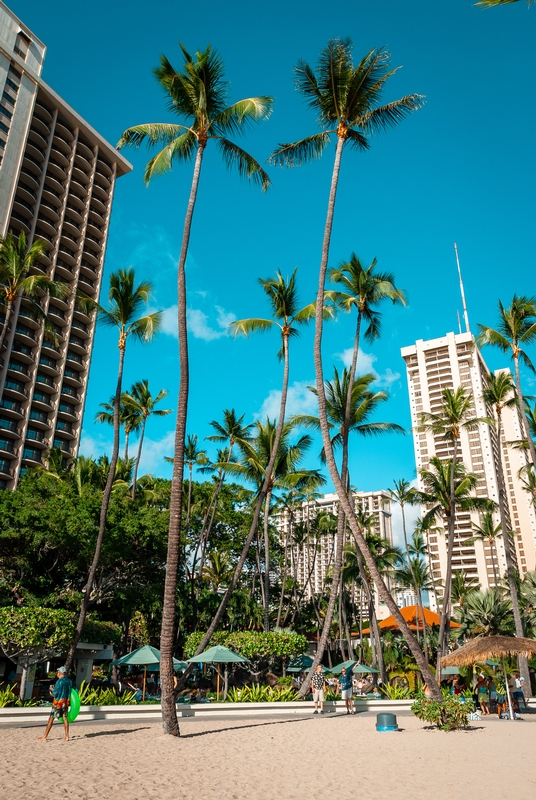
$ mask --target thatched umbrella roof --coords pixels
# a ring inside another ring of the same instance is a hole
[[[488,636],[474,639],[441,659],[442,666],[467,666],[490,659],[510,655],[522,655],[527,657],[536,652],[536,640],[522,637]]]

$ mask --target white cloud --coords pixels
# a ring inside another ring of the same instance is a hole
[[[212,341],[229,335],[228,325],[235,320],[236,316],[231,312],[226,312],[221,306],[216,306],[216,327],[210,325],[208,316],[201,309],[187,309],[187,320],[188,330],[192,333],[194,337],[207,341]]]
[[[360,350],[358,354],[357,365],[357,374],[373,373],[375,376],[375,382],[378,387],[389,388],[394,383],[400,379],[401,375],[397,372],[393,372],[390,368],[386,368],[385,373],[378,373],[373,364],[377,361],[377,357]],[[351,364],[353,352],[353,348],[348,348],[339,353],[335,353],[335,357],[341,359],[345,367],[349,368]]]
[[[162,332],[173,337],[178,338],[178,324],[177,320],[178,308],[176,304],[162,310]]]
[[[150,473],[160,475],[165,465],[164,458],[166,456],[172,457],[174,452],[174,447],[175,431],[171,430],[164,435],[160,440],[153,440],[146,437],[143,444],[142,455],[139,470],[139,475]],[[137,455],[137,446],[132,448],[132,456]]]
[[[79,454],[88,457],[92,457],[96,459],[103,454],[110,455],[112,450],[113,442],[113,437],[106,438],[105,436],[93,436],[82,431],[79,449]]]
[[[316,414],[317,406],[316,396],[308,389],[308,386],[314,385],[314,379],[310,381],[297,381],[289,386],[287,395],[286,412],[286,418],[298,413],[307,414]],[[281,399],[281,390],[272,389],[264,401],[259,411],[254,415],[255,419],[265,420],[267,416],[270,420],[278,419],[279,415]]]

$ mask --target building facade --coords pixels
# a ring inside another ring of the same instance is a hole
[[[29,244],[38,238],[47,245],[35,272],[66,283],[70,291],[66,300],[43,297],[41,306],[55,330],[52,336],[31,316],[27,301],[18,299],[0,357],[0,488],[14,488],[22,469],[42,463],[44,450],[60,447],[66,464],[77,455],[96,320],[74,306],[77,290],[94,299],[99,297],[115,181],[132,169],[129,163],[41,79],[46,47],[0,1],[0,84],[4,91],[0,103],[0,235],[25,233]],[[6,317],[0,310],[0,325]]]
[[[308,599],[324,590],[326,578],[332,569],[336,553],[336,530],[317,532],[314,523],[315,518],[322,512],[337,515],[339,503],[337,493],[331,493],[315,499],[295,505],[292,509],[285,508],[275,515],[274,519],[286,550],[290,576],[301,586],[305,588],[304,597]],[[356,510],[360,509],[373,519],[370,528],[372,533],[388,541],[391,546],[393,542],[390,497],[386,491],[355,492],[353,496]],[[382,619],[389,614],[386,606],[376,596],[377,618]],[[345,544],[354,544],[351,534],[347,531]],[[354,600],[365,603],[364,594],[362,596],[357,592]]]
[[[486,406],[482,395],[491,374],[471,332],[456,334],[450,333],[441,338],[425,341],[421,340],[401,351],[406,365],[419,489],[423,488],[420,470],[427,469],[431,458],[448,459],[452,457],[452,446],[441,437],[416,430],[423,412],[440,413],[443,389],[463,387],[472,396],[472,412],[475,417],[493,418],[493,410]],[[475,431],[462,430],[458,457],[469,471],[477,475],[476,495],[498,501],[498,479],[496,465],[500,452],[507,486],[509,524],[514,535],[510,545],[521,574],[536,567],[536,515],[530,497],[524,490],[518,471],[525,463],[524,453],[511,443],[522,439],[518,408],[504,408],[502,442],[498,442],[495,428],[485,423],[480,423]],[[479,513],[457,510],[456,515],[453,566],[453,571],[464,571],[468,577],[475,578],[483,589],[491,588],[501,581],[506,569],[504,536],[497,538],[493,547],[487,542],[466,543],[474,534],[473,525],[481,523]],[[428,532],[428,551],[431,570],[438,595],[442,595],[441,584],[445,576],[447,551],[446,520],[438,521],[436,528]],[[430,597],[433,607],[435,598],[431,592]],[[499,524],[499,512],[494,515]]]

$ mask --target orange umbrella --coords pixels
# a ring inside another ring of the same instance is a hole
[[[423,612],[424,610],[424,620],[427,626],[440,626],[440,618],[438,614],[425,607],[422,612],[420,607],[413,605],[404,607],[400,609],[401,614],[408,624],[411,630],[422,630],[423,626]],[[391,615],[379,623],[380,630],[390,630],[395,631],[399,629],[395,618]],[[461,628],[460,624],[450,621],[450,628]],[[370,628],[363,629],[363,635],[370,634]]]

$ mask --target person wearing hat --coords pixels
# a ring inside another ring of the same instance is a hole
[[[338,688],[341,694],[342,699],[345,701],[347,714],[354,714],[353,701],[353,690],[352,677],[350,671],[348,671],[343,667],[341,671],[341,676],[338,680]]]
[[[65,733],[63,741],[69,741],[69,724],[67,716],[70,703],[70,697],[72,686],[72,682],[67,676],[67,669],[63,666],[57,670],[57,680],[53,687],[50,687],[50,692],[53,698],[51,711],[44,734],[37,739],[46,741],[51,729],[54,719],[63,719]]]

